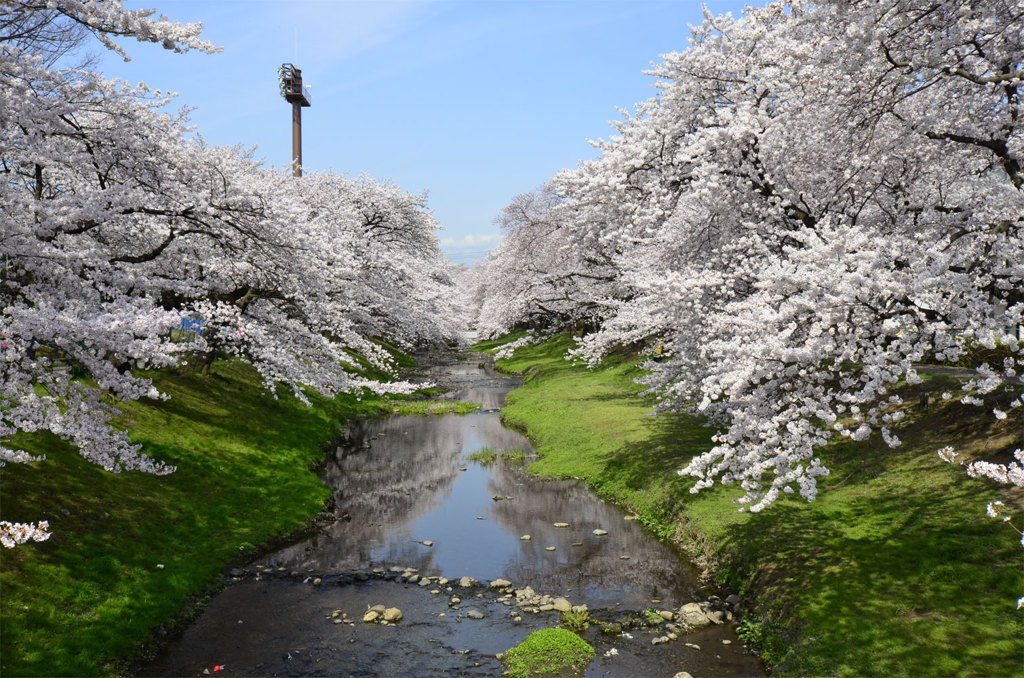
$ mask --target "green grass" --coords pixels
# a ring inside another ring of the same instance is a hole
[[[469,461],[475,462],[485,467],[493,464],[496,460],[498,456],[497,452],[487,447],[483,447],[468,455]]]
[[[513,449],[508,449],[501,452],[501,458],[506,462],[514,464],[524,464],[526,456],[525,451],[519,448],[511,448]]]
[[[391,403],[390,410],[393,414],[412,416],[432,416],[448,414],[467,414],[479,411],[482,406],[478,403],[461,401],[439,400],[410,400]]]
[[[590,610],[582,609],[577,610],[570,610],[562,612],[560,616],[560,626],[580,635],[590,627]]]
[[[0,471],[3,520],[16,521],[50,520],[51,540],[0,551],[0,673],[5,676],[85,676],[118,674],[155,628],[170,625],[196,594],[204,590],[226,566],[252,555],[257,546],[300,529],[321,509],[330,492],[311,469],[322,457],[321,446],[335,437],[345,419],[387,411],[389,404],[375,397],[341,396],[331,401],[312,394],[313,407],[307,407],[286,393],[277,400],[265,394],[255,371],[238,361],[214,363],[210,376],[162,372],[152,375],[158,388],[172,397],[167,402],[141,401],[123,406],[122,422],[149,455],[179,467],[175,473],[160,478],[137,473],[111,474],[83,460],[73,449],[52,435],[36,435],[22,441],[29,452],[47,454],[47,460],[27,465],[11,464]]]
[[[570,675],[580,675],[595,655],[594,649],[574,632],[560,628],[539,629],[532,633],[521,643],[504,654],[502,660],[507,667],[507,675],[513,678],[525,678],[532,676],[549,674]]]
[[[522,449],[516,448],[507,449],[499,452],[485,446],[468,455],[468,460],[475,462],[485,467],[494,464],[499,457],[505,462],[515,464],[520,464],[524,463],[526,455]]]
[[[652,532],[681,544],[700,562],[717,573],[718,583],[739,593],[747,608],[745,635],[758,642],[778,675],[900,676],[1024,676],[1024,623],[1014,604],[1024,590],[1024,555],[1016,532],[984,515],[985,503],[999,497],[1021,512],[1021,493],[998,489],[940,461],[935,451],[948,443],[970,455],[1005,460],[1009,451],[1024,444],[1024,413],[1019,409],[1001,423],[982,410],[942,400],[921,412],[914,407],[922,390],[953,390],[957,382],[937,376],[904,391],[909,421],[900,432],[904,444],[893,451],[876,438],[860,443],[836,442],[819,451],[831,472],[814,504],[789,496],[758,515],[740,514],[732,502],[739,490],[720,486],[696,495],[688,493],[693,481],[675,474],[694,454],[709,448],[711,432],[698,420],[682,415],[648,416],[653,403],[640,398],[635,362],[620,355],[592,372],[561,359],[572,340],[559,336],[542,344],[523,348],[497,366],[526,376],[526,385],[511,394],[503,418],[528,432],[541,458],[529,468],[545,475],[582,477],[600,494],[638,514]]]

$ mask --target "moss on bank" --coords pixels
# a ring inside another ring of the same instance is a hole
[[[758,515],[740,514],[732,503],[737,491],[727,487],[690,495],[693,480],[676,475],[694,454],[709,448],[711,432],[698,420],[684,415],[649,416],[653,402],[640,398],[635,362],[620,356],[593,370],[572,366],[561,358],[573,342],[565,336],[519,350],[498,367],[526,376],[526,385],[511,394],[503,417],[528,432],[542,458],[530,470],[547,475],[581,477],[602,496],[629,507],[655,534],[678,541],[716,572],[718,583],[740,593],[747,610],[743,633],[760,644],[766,661],[782,675],[901,676],[1024,676],[1024,623],[1014,604],[1024,588],[1024,562],[1018,534],[984,515],[985,502],[1000,498],[1021,508],[1020,495],[1000,490],[940,461],[935,450],[948,444],[968,453],[996,456],[1023,444],[1024,413],[998,423],[984,412],[953,402],[939,402],[922,411],[909,407],[901,448],[891,450],[879,440],[833,442],[820,452],[831,473],[814,504],[789,496]],[[921,389],[948,390],[956,387],[948,378],[935,377],[904,393],[907,403],[918,403]]]
[[[177,466],[177,472],[161,478],[135,473],[111,474],[85,461],[64,442],[48,434],[22,439],[30,453],[47,455],[47,460],[27,465],[13,464],[0,470],[3,519],[17,521],[50,520],[52,539],[0,552],[0,674],[7,676],[86,676],[118,674],[155,629],[172,623],[193,596],[209,585],[225,567],[253,555],[258,545],[301,529],[331,494],[312,469],[322,458],[322,445],[336,437],[345,419],[386,411],[389,404],[375,397],[340,396],[330,401],[312,394],[312,408],[286,394],[275,400],[263,391],[258,373],[241,362],[216,362],[210,375],[161,372],[152,375],[158,388],[172,397],[166,401],[142,401],[125,404],[121,421],[147,454]]]

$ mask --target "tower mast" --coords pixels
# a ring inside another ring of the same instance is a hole
[[[292,123],[293,177],[302,177],[302,146],[301,123],[301,108],[311,106],[311,99],[309,91],[302,83],[301,70],[290,63],[284,63],[278,71],[280,91],[285,100],[292,104]]]

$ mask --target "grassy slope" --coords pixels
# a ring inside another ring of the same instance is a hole
[[[0,673],[5,676],[110,674],[150,636],[152,628],[171,622],[193,595],[209,584],[225,566],[253,553],[256,545],[301,528],[323,505],[330,492],[309,469],[322,457],[321,445],[336,436],[343,419],[379,411],[388,405],[377,399],[342,396],[330,401],[313,397],[314,407],[307,407],[288,394],[276,400],[263,393],[257,373],[240,362],[216,363],[211,376],[154,374],[156,386],[172,397],[166,402],[137,402],[126,405],[123,418],[133,437],[151,456],[175,464],[179,469],[169,476],[155,477],[137,473],[112,474],[86,462],[56,437],[38,436],[27,442],[29,451],[46,454],[48,460],[28,465],[11,464],[0,471],[3,520],[49,520],[54,535],[49,541],[0,551]]]
[[[820,454],[832,471],[815,503],[787,498],[758,515],[740,514],[731,502],[737,491],[727,487],[690,495],[691,480],[674,474],[694,453],[709,447],[711,433],[692,418],[677,415],[650,417],[651,402],[639,399],[635,365],[621,358],[593,371],[571,366],[560,358],[571,343],[564,337],[521,350],[498,366],[527,376],[526,386],[511,394],[503,417],[529,431],[543,458],[530,469],[543,474],[581,477],[604,496],[631,507],[656,534],[673,537],[717,563],[719,582],[739,592],[749,608],[747,632],[762,643],[766,660],[785,675],[899,676],[1024,676],[1024,623],[1013,605],[1024,589],[1024,560],[1016,533],[984,516],[985,503],[1000,496],[1020,506],[1020,496],[1002,492],[940,461],[934,451],[945,444],[988,454],[1024,443],[1022,414],[997,426],[976,409],[943,402],[922,413],[908,408],[912,420],[902,431],[904,446],[892,451],[878,441],[832,443]],[[929,388],[950,388],[950,384],[933,381]],[[907,402],[917,402],[916,393],[907,393]]]

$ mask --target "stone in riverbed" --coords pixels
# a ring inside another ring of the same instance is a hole
[[[546,547],[545,551],[555,551],[556,549],[556,547],[554,546],[553,546]]]
[[[372,609],[365,613],[363,618],[363,622],[368,623],[372,623],[378,620],[382,613]]]
[[[732,619],[732,615],[731,612],[720,610],[710,610],[705,613],[708,619],[715,624],[722,624],[726,623]]]
[[[552,525],[557,528],[568,528],[570,524],[563,522],[557,522]]]
[[[693,677],[690,673],[683,671],[677,673],[672,677],[675,678],[693,678]]]
[[[472,587],[476,580],[469,576],[465,576],[460,578],[459,582],[459,586],[463,588],[467,588]]]
[[[383,616],[384,621],[394,623],[400,621],[403,617],[403,615],[399,608],[389,608],[384,611]]]
[[[562,597],[558,597],[553,600],[552,604],[555,611],[562,612],[570,612],[572,609],[572,605],[566,598]]]
[[[471,619],[484,619],[484,614],[476,609],[471,609],[466,612],[466,616]]]
[[[698,603],[687,603],[680,608],[677,618],[691,628],[698,628],[709,625],[711,623]]]
[[[532,537],[528,534],[524,535],[519,538],[524,541],[529,541],[531,538]]]
[[[599,528],[593,530],[593,534],[596,536],[605,536],[609,533],[607,531]]]
[[[490,582],[490,588],[497,589],[504,589],[509,587],[513,584],[508,580],[499,578]]]
[[[674,619],[674,615],[671,611],[663,610],[658,612],[660,616],[667,621],[671,621]]]
[[[423,541],[418,542],[427,547],[432,547],[434,543],[430,540],[421,540]]]

